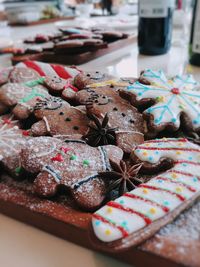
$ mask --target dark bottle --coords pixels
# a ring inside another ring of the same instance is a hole
[[[200,66],[200,0],[196,0],[195,3],[193,14],[192,25],[190,43],[190,63],[193,65]]]
[[[147,55],[159,55],[167,53],[171,46],[172,28],[173,6],[173,0],[139,0],[139,22],[138,37],[139,53]]]

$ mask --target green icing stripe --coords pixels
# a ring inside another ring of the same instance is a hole
[[[45,79],[46,78],[42,77],[36,80],[30,81],[29,81],[23,84],[29,87],[33,87],[39,84],[43,84]]]

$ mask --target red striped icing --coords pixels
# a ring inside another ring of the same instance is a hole
[[[138,187],[150,189],[159,191],[163,191],[167,192],[172,195],[176,196],[178,198],[182,201],[185,201],[185,197],[184,197],[181,195],[171,191],[167,189],[155,187],[156,186],[151,186],[146,184],[142,184],[138,186]]]
[[[157,179],[160,180],[167,181],[168,182],[179,185],[180,186],[182,186],[186,188],[190,191],[193,192],[197,192],[195,191],[197,190],[192,187],[181,182],[172,180],[172,179],[159,176],[157,178],[156,176],[156,181]]]
[[[160,207],[163,211],[167,213],[168,211],[169,213],[169,208],[159,204],[151,200],[144,198],[140,196],[135,195],[128,193],[126,193],[122,196],[124,197],[128,197],[134,199],[138,199],[145,202],[155,206]]]
[[[41,77],[42,76],[46,76],[46,75],[43,71],[41,67],[40,69],[40,66],[33,61],[27,61],[23,62],[27,67],[33,69],[39,73]]]
[[[78,90],[78,88],[77,88],[71,84],[69,80],[65,83],[67,84],[64,86],[65,89],[70,88],[74,91],[77,92]]]
[[[157,147],[151,147],[139,146],[138,149],[150,150],[154,150],[167,151],[172,151],[170,150],[175,151],[173,150],[178,151],[193,152],[200,152],[200,149],[196,149],[184,148],[171,147],[167,148],[163,147],[165,148]]]
[[[60,77],[64,79],[68,79],[72,77],[70,73],[66,71],[66,70],[63,66],[51,64],[50,65],[58,75]]]
[[[176,140],[178,139],[172,139],[162,140],[164,139],[156,140],[146,141],[143,143],[162,143],[177,142],[187,142],[189,141],[185,138],[180,139]]]
[[[115,224],[105,218],[98,214],[93,213],[95,214],[91,215],[96,219],[113,227],[118,229],[121,233],[123,237],[127,237],[129,234],[123,227]]]
[[[138,215],[140,217],[144,220],[147,225],[151,223],[152,223],[151,219],[148,218],[148,217],[141,213],[130,208],[126,207],[123,206],[116,202],[112,201],[111,201],[107,203],[107,206],[115,208],[129,213]]]
[[[175,170],[169,170],[168,173],[174,173],[183,175],[191,177],[195,177],[196,178],[200,181],[200,176],[194,176],[194,174],[186,172]]]
[[[178,160],[173,163],[178,164],[184,163],[193,165],[200,166],[200,163],[196,162],[189,161],[185,160]]]

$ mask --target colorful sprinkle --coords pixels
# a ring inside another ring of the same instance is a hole
[[[145,151],[141,154],[143,154],[143,156],[147,156],[149,154]]]
[[[108,207],[106,211],[108,212],[106,213],[112,213],[113,209],[110,207]]]
[[[60,162],[64,161],[64,158],[63,157],[60,153],[58,154],[54,157],[51,158],[52,161],[56,161]]]
[[[99,226],[101,222],[98,220],[95,222],[96,227],[97,226]]]
[[[148,194],[149,190],[148,192],[148,189],[145,188],[142,190],[144,194]]]
[[[21,172],[22,168],[21,167],[17,167],[15,170],[15,173],[18,174]]]
[[[83,165],[85,166],[89,166],[90,163],[89,160],[83,160]]]
[[[77,158],[77,156],[73,154],[73,155],[70,156],[70,160],[76,160]]]
[[[156,209],[154,208],[150,208],[149,212],[152,214],[155,214],[156,213]]]
[[[175,189],[177,193],[181,193],[183,191],[181,187],[178,187]]]
[[[110,235],[111,233],[111,232],[108,228],[105,232],[106,235]]]
[[[175,173],[172,173],[171,177],[175,179],[179,176]]]
[[[169,206],[169,202],[165,200],[163,203],[164,206]]]

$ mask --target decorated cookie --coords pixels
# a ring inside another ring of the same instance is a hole
[[[0,162],[6,170],[10,172],[11,174],[15,176],[19,176],[21,172],[20,162],[19,158],[19,154],[26,140],[29,135],[29,132],[24,130],[19,129],[19,121],[15,120],[13,115],[3,115],[5,116],[0,116]]]
[[[145,142],[137,147],[133,152],[134,160],[136,156],[143,164],[142,168],[146,168],[150,169],[150,165],[155,170],[162,164],[163,160],[169,160],[173,162],[173,166],[168,170],[159,174],[146,183],[142,184],[137,188],[117,199],[108,203],[94,214],[92,222],[94,232],[97,238],[95,240],[96,244],[107,250],[117,250],[124,249],[130,246],[137,245],[150,237],[163,226],[171,221],[184,210],[190,206],[200,195],[200,150],[198,146],[190,142],[186,139],[170,139],[164,138]]]
[[[149,130],[157,133],[165,129],[171,131],[175,131],[179,129],[181,125],[188,130],[198,132],[200,131],[200,115],[199,111],[200,99],[200,93],[196,88],[198,84],[192,77],[191,75],[183,76],[176,76],[172,79],[168,80],[163,72],[161,71],[156,72],[151,70],[147,70],[142,73],[142,77],[146,80],[150,82],[150,84],[143,84],[138,81],[120,93],[124,95],[129,96],[131,103],[144,109],[145,109],[144,114],[147,119]]]
[[[44,85],[48,88],[49,92],[54,95],[60,95],[63,99],[68,100],[74,100],[75,98],[76,93],[78,90],[73,84],[73,80],[74,79],[70,78],[66,80],[56,76],[47,76],[44,81]]]
[[[11,71],[9,79],[11,83],[21,83],[28,82],[34,80],[36,80],[41,77],[39,75],[35,70],[28,68],[18,67],[17,69],[16,67]]]
[[[120,97],[117,91],[113,90],[109,87],[99,87],[94,90],[92,89],[88,89],[79,91],[76,96],[76,99],[78,103],[86,105],[88,115],[92,116],[93,123],[97,126],[95,129],[93,124],[90,130],[85,137],[88,143],[95,146],[105,144],[117,144],[125,153],[130,153],[134,145],[136,145],[143,142],[143,122],[142,115],[132,106],[125,100]]]
[[[21,159],[23,168],[28,172],[37,175],[36,179],[34,181],[34,186],[35,192],[41,196],[46,197],[54,196],[57,193],[59,193],[59,188],[64,187],[68,190],[75,201],[80,207],[89,210],[94,209],[100,205],[105,198],[106,192],[106,183],[99,177],[98,172],[108,170],[111,168],[109,162],[110,158],[116,162],[119,162],[123,155],[122,150],[114,146],[93,148],[89,146],[84,142],[79,140],[66,140],[63,142],[58,139],[47,137],[37,137],[39,138],[30,139],[27,143],[26,147],[22,150]]]
[[[34,115],[39,121],[34,124],[31,129],[33,135],[37,136],[48,135],[54,136],[59,135],[69,136],[78,135],[81,137],[87,132],[88,128],[89,120],[85,112],[77,107],[72,107],[66,102],[58,98],[50,97],[37,102],[34,109]]]
[[[12,70],[12,66],[11,68],[7,68],[0,70],[0,86],[8,82],[9,80],[10,74]]]
[[[105,30],[97,29],[93,31],[97,34],[99,34],[103,36],[103,40],[106,41],[110,42],[113,41],[127,37],[127,34],[125,34],[121,32],[112,30],[113,31]]]
[[[73,68],[62,66],[63,65],[49,64],[45,63],[36,61],[32,61],[28,60],[30,61],[25,61],[20,63],[16,65],[17,69],[19,66],[19,68],[23,67],[24,68],[28,68],[36,71],[39,75],[43,77],[47,76],[54,77],[59,77],[63,79],[67,79],[75,77],[76,75],[80,73],[80,72],[81,71],[74,67]]]
[[[78,74],[74,79],[74,85],[80,90],[84,89],[87,86],[91,84],[98,83],[110,80],[113,80],[114,77],[110,75],[102,73],[98,71],[94,72],[83,72]]]
[[[94,89],[104,87],[109,86],[114,89],[119,90],[131,85],[137,80],[136,78],[128,77],[122,77],[118,79],[116,78],[112,78],[114,79],[107,80],[100,82],[95,82],[87,85],[86,88]]]
[[[18,83],[8,83],[0,87],[0,101],[1,103],[9,108],[13,108],[12,112],[17,118],[22,119],[26,119],[30,114],[33,110],[33,108],[36,102],[40,99],[42,99],[48,96],[48,93],[45,88],[39,85],[35,86],[31,82],[27,82],[26,85]]]

